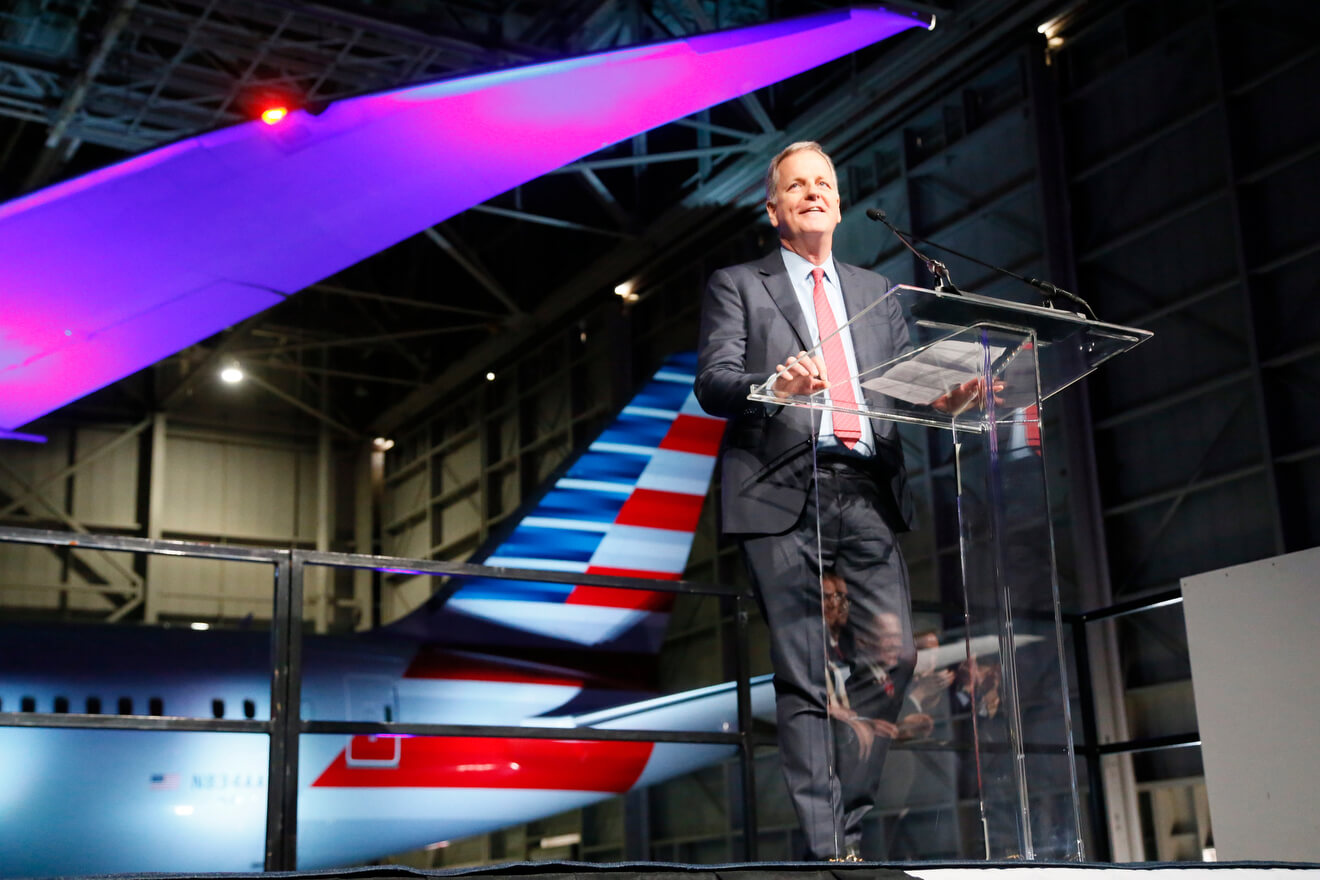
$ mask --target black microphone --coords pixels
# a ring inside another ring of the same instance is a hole
[[[1089,313],[1093,320],[1098,320],[1093,310],[1085,300],[1078,296],[1045,280],[1025,277],[1007,269],[993,265],[948,247],[913,234],[906,233],[916,240],[1032,286],[1041,292],[1041,298],[1048,307],[1054,308],[1054,299],[1059,298],[1069,300]],[[876,208],[866,210],[868,218],[884,223],[915,254],[920,258],[925,259],[906,239],[903,232],[895,228],[888,222],[885,212]]]
[[[865,213],[869,219],[882,223],[919,259],[924,263],[927,269],[937,281],[936,291],[942,292],[963,293],[953,283],[946,266],[941,262],[928,257],[917,250],[900,231],[888,221],[886,213],[878,208],[869,208]]]

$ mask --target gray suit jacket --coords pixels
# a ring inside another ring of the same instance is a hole
[[[719,270],[710,279],[703,299],[695,393],[705,411],[730,420],[721,454],[722,528],[726,534],[777,534],[793,527],[805,506],[812,473],[812,411],[801,407],[768,407],[746,399],[751,386],[762,384],[784,358],[812,347],[807,324],[778,250],[760,260]],[[872,420],[878,450],[869,467],[880,489],[886,521],[896,532],[912,528],[914,516],[895,423],[884,420]],[[912,346],[898,303],[890,298],[852,328],[854,348],[861,370],[887,360]],[[891,288],[887,278],[835,260],[848,316],[855,316]],[[887,398],[866,391],[868,401],[879,404]]]

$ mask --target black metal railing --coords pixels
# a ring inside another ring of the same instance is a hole
[[[270,712],[267,720],[18,712],[0,712],[0,727],[21,727],[245,733],[261,733],[269,736],[266,844],[264,862],[266,871],[296,871],[299,744],[301,734],[399,735],[628,741],[733,745],[740,751],[743,857],[750,862],[757,859],[757,818],[754,747],[770,743],[753,732],[748,634],[752,594],[730,586],[690,581],[664,581],[308,550],[248,547],[7,527],[0,527],[0,542],[271,565],[273,572],[273,604],[270,635]],[[455,577],[474,577],[718,596],[734,620],[734,666],[738,727],[736,732],[598,729],[350,720],[306,720],[301,718],[303,585],[307,569],[312,566]],[[1089,625],[1181,602],[1181,591],[1172,589],[1085,612],[1060,614],[1063,625],[1072,634],[1083,740],[1073,750],[1086,764],[1095,861],[1108,861],[1111,855],[1101,763],[1105,756],[1200,745],[1197,732],[1100,744],[1087,636]],[[912,603],[915,611],[962,613],[963,608],[921,600]],[[1053,615],[1042,613],[1032,618],[1053,621]]]
[[[301,734],[377,734],[720,744],[736,746],[740,751],[744,856],[749,862],[757,859],[756,806],[752,724],[747,629],[750,593],[729,586],[688,581],[664,581],[306,550],[256,548],[177,541],[4,527],[0,529],[0,542],[78,549],[206,559],[271,565],[273,569],[273,604],[270,635],[270,711],[268,720],[234,720],[197,718],[21,712],[0,712],[0,727],[17,727],[258,733],[268,734],[267,815],[264,866],[267,871],[296,871],[299,745]],[[732,732],[604,729],[407,723],[383,721],[314,721],[301,719],[303,584],[308,566],[407,572],[435,576],[474,577],[717,596],[733,606],[735,625],[735,661],[738,731]]]

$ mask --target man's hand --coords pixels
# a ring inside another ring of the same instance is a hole
[[[899,722],[897,738],[902,740],[925,739],[933,734],[934,724],[933,716],[923,713],[915,713],[907,716]]]
[[[806,351],[802,351],[796,356],[787,358],[786,362],[778,365],[776,369],[778,376],[772,388],[775,395],[782,399],[792,396],[808,395],[827,388],[829,385],[823,358],[819,356],[809,356]]]
[[[983,378],[974,378],[945,393],[930,403],[931,407],[942,413],[957,415],[973,407],[984,407],[986,396],[985,392],[986,384]],[[994,399],[996,404],[1001,404],[1005,401],[997,394],[1006,387],[1001,379],[993,382]]]
[[[899,729],[897,725],[891,722],[881,719],[870,719],[869,723],[874,731],[875,735],[892,739],[897,737],[899,733]]]
[[[920,706],[925,707],[928,700],[946,692],[953,683],[954,677],[952,670],[944,669],[916,676],[908,695]]]

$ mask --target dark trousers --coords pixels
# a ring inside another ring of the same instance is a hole
[[[861,643],[880,613],[893,614],[901,623],[901,664],[909,672],[915,660],[907,572],[892,528],[882,512],[887,508],[875,479],[846,461],[821,461],[803,513],[793,529],[783,534],[743,539],[742,552],[770,632],[770,649],[775,678],[780,754],[788,790],[805,835],[809,858],[838,858],[857,851],[861,840],[861,819],[874,803],[874,786],[842,785],[840,773],[852,761],[840,758],[831,729],[825,680],[827,633],[821,598],[821,571],[834,571],[846,582],[850,602],[849,623]],[[872,755],[870,776],[879,775]],[[887,743],[878,743],[881,762]]]

